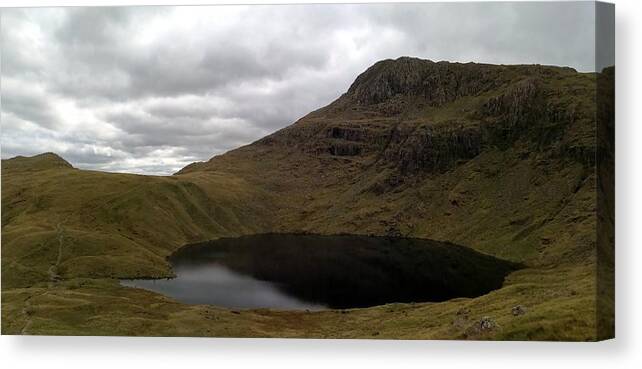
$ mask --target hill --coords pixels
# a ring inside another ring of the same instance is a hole
[[[595,126],[596,114],[611,123],[612,111],[596,111],[597,80],[612,81],[612,71],[579,73],[569,68],[526,65],[507,66],[437,62],[405,57],[376,63],[357,78],[348,91],[331,104],[313,112],[274,134],[205,162],[193,163],[169,178],[76,170],[54,155],[2,160],[2,332],[17,333],[351,337],[443,338],[548,339],[592,340],[609,335],[610,318],[597,303],[597,211],[613,205],[596,176],[598,164],[610,161],[611,141],[599,141]],[[421,237],[458,243],[488,254],[523,263],[528,267],[510,275],[503,288],[476,299],[459,299],[437,304],[400,304],[353,310],[349,314],[255,311],[236,314],[206,306],[184,306],[156,294],[119,287],[114,278],[172,276],[165,257],[186,243],[222,237],[266,232],[343,233]],[[473,327],[482,316],[492,316],[501,328],[483,332]],[[517,318],[510,311],[515,305],[526,305],[530,312]]]

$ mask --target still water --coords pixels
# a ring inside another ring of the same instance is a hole
[[[210,304],[232,308],[311,309],[366,307],[395,302],[417,302],[442,301],[458,297],[473,297],[485,294],[501,286],[506,275],[517,268],[516,264],[476,252],[463,246],[423,239],[376,237],[348,235],[330,236],[291,234],[263,234],[234,238],[225,238],[183,247],[168,259],[177,277],[170,279],[121,280],[122,285],[152,290],[188,304]]]

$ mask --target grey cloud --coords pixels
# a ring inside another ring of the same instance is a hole
[[[81,91],[83,98],[106,98],[112,100],[120,100],[138,97],[161,96],[174,96],[178,94],[207,92],[234,83],[245,81],[283,78],[286,73],[303,68],[323,69],[329,57],[325,49],[317,46],[331,46],[325,44],[308,47],[308,42],[313,30],[295,33],[293,38],[287,23],[265,34],[257,31],[266,25],[263,17],[250,17],[233,28],[210,34],[205,30],[198,29],[194,32],[204,31],[207,38],[197,45],[190,41],[194,34],[169,34],[153,43],[143,50],[130,41],[140,34],[140,24],[154,17],[167,13],[168,8],[161,7],[162,11],[132,11],[128,8],[88,8],[70,11],[64,18],[62,27],[55,32],[55,42],[65,62],[59,78],[53,80],[52,90],[76,97]]]
[[[6,79],[3,83],[4,87],[2,95],[2,110],[4,114],[11,114],[23,120],[49,129],[53,129],[57,127],[60,119],[50,105],[46,95],[37,89],[26,87],[22,84],[9,82]]]
[[[199,105],[195,105],[187,103],[175,103],[170,101],[168,102],[154,104],[148,107],[146,110],[149,114],[167,119],[189,118],[198,119],[207,119],[212,117],[219,113],[221,109],[203,104]]]
[[[594,24],[594,4],[589,2],[490,2],[461,4],[453,3],[438,3],[423,7],[417,7],[412,4],[401,4],[391,9],[386,6],[374,7],[373,15],[377,23],[397,28],[407,36],[407,41],[420,54],[436,60],[445,60],[516,64],[545,64],[571,66],[583,71],[594,71],[592,59],[593,50],[592,43]]]
[[[133,7],[129,8],[119,7],[80,7],[66,9],[63,23],[55,32],[56,38],[68,44],[75,45],[101,45],[122,39],[135,16],[148,10],[159,9],[153,8]]]
[[[127,156],[122,153],[120,153],[109,155],[103,152],[96,152],[92,147],[84,146],[76,147],[71,148],[64,153],[65,159],[80,166],[92,168],[99,168],[106,164],[112,163],[116,160],[122,160]]]

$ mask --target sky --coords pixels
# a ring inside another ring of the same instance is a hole
[[[581,71],[595,71],[594,25],[595,15],[593,3],[447,3],[409,4],[217,6],[1,9],[0,34],[1,92],[0,149],[3,160],[17,155],[29,156],[48,151],[59,154],[77,168],[119,172],[168,175],[194,161],[202,161],[258,139],[292,123],[309,112],[330,103],[346,91],[357,75],[379,60],[411,56],[437,61],[478,62],[501,64],[541,64],[569,66]]]

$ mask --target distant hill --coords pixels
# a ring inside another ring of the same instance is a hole
[[[34,171],[59,168],[73,168],[72,165],[55,153],[48,152],[30,157],[18,156],[8,159],[2,161],[2,169],[12,171],[29,170]]]

